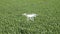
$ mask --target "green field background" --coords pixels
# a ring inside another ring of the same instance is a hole
[[[60,0],[0,0],[0,34],[60,34]],[[39,15],[36,17],[34,22],[32,21],[26,21],[26,17],[22,16],[23,13],[35,13]]]

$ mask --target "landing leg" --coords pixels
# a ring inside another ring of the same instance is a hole
[[[32,17],[29,19],[32,21],[34,21],[34,18]]]

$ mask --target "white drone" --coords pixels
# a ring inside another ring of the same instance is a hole
[[[36,15],[38,14],[28,14],[24,13],[23,15],[27,17],[27,21],[32,20],[30,21],[34,21],[34,17],[38,16]]]

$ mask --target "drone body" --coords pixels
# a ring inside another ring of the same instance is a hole
[[[32,20],[30,21],[34,21],[34,17],[38,16],[35,14],[28,14],[24,13],[23,15],[27,17],[27,21]]]

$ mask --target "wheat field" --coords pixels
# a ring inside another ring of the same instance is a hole
[[[60,34],[60,0],[0,0],[0,34]],[[23,13],[35,13],[39,15],[36,17],[34,22],[32,21],[26,21],[26,17],[22,16]]]

